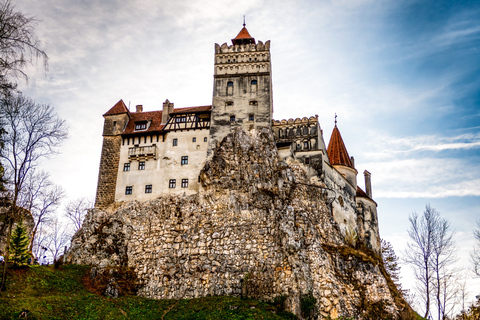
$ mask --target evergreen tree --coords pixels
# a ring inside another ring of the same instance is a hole
[[[25,226],[21,220],[17,224],[12,234],[10,245],[10,250],[11,260],[15,266],[20,266],[26,264],[29,257],[28,247],[29,241]]]

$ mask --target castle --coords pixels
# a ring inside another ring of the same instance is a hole
[[[241,126],[247,133],[265,127],[272,129],[278,151],[282,161],[299,163],[306,172],[311,185],[322,189],[329,203],[333,217],[344,235],[360,238],[379,255],[380,249],[376,204],[372,197],[370,172],[364,171],[365,191],[358,187],[354,160],[348,153],[336,123],[327,148],[324,142],[323,135],[317,116],[285,120],[273,120],[272,80],[271,75],[270,42],[257,41],[249,34],[245,26],[232,41],[232,45],[215,45],[214,81],[212,105],[183,108],[174,108],[174,104],[166,100],[161,111],[143,112],[143,106],[138,105],[135,112],[131,112],[121,100],[104,114],[103,142],[95,206],[100,209],[106,208],[113,203],[133,200],[146,201],[165,194],[190,195],[201,192],[200,173],[207,160],[211,159],[216,148],[224,137]]]

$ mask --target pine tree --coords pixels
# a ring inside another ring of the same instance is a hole
[[[25,265],[29,257],[28,247],[29,241],[25,226],[24,226],[22,221],[17,223],[17,224],[12,234],[10,245],[10,257],[12,262],[14,266],[18,266]]]

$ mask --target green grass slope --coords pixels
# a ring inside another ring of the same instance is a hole
[[[286,313],[277,313],[273,305],[259,301],[234,297],[208,297],[196,299],[172,300],[155,300],[132,296],[126,296],[115,299],[110,299],[90,292],[82,283],[82,277],[90,270],[88,266],[68,265],[56,270],[52,267],[38,266],[17,270],[11,270],[8,275],[7,286],[7,291],[0,293],[0,319],[20,319],[22,311],[27,314],[27,319],[163,319],[270,319],[296,319],[293,315]]]

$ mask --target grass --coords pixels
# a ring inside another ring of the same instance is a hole
[[[90,291],[82,284],[82,277],[90,270],[89,266],[67,265],[57,270],[52,267],[40,266],[34,266],[24,269],[10,270],[7,279],[7,291],[0,293],[0,319],[18,319],[23,310],[28,310],[28,319],[115,319],[183,319],[187,320],[218,319],[263,319],[267,320],[296,319],[292,314],[280,312],[271,304],[259,301],[226,296],[207,297],[195,299],[171,300],[155,300],[134,296],[124,296],[117,299],[112,299],[101,296]]]

